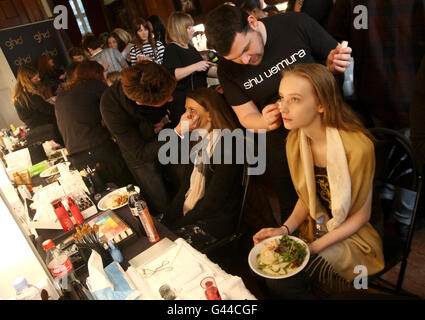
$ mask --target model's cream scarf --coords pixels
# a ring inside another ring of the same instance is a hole
[[[300,236],[310,241],[314,240],[314,229],[303,226],[310,220],[316,220],[320,217],[324,216],[328,232],[332,231],[344,222],[350,214],[355,213],[363,207],[372,189],[375,166],[374,144],[361,132],[349,132],[328,127],[326,131],[327,147],[327,171],[330,188],[331,198],[332,216],[329,217],[317,196],[314,171],[314,164],[309,139],[300,129],[290,132],[286,145],[288,162],[293,182],[298,195],[305,208],[309,211],[311,219],[307,219],[306,223],[300,227]],[[323,281],[328,281],[331,274],[335,273],[348,282],[355,278],[354,267],[358,265],[367,266],[369,274],[373,274],[381,270],[384,265],[384,260],[381,239],[370,223],[366,223],[360,230],[348,238],[325,249],[319,253],[318,259],[322,261],[320,273]]]
[[[205,193],[205,170],[207,166],[206,161],[212,158],[214,148],[217,143],[219,139],[219,134],[213,132],[202,138],[204,139],[208,139],[207,143],[207,148],[204,150],[200,149],[197,153],[194,163],[194,168],[190,180],[190,186],[188,191],[186,194],[186,198],[183,207],[183,215],[185,216],[188,212],[194,208],[198,201],[204,197]],[[207,152],[203,155],[202,151]]]
[[[310,214],[315,221],[320,217],[324,215],[327,227],[330,232],[343,222],[344,222],[349,212],[351,201],[351,179],[344,147],[340,136],[337,129],[329,127],[326,129],[327,145],[327,172],[330,188],[332,211],[332,218],[329,220],[324,210],[318,211],[316,204],[317,200],[313,158],[310,146],[310,141],[301,129],[300,139],[301,161],[303,165],[308,193],[308,202],[310,210]]]

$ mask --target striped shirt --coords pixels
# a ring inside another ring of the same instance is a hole
[[[137,62],[137,56],[139,55],[143,55],[147,56],[152,60],[159,64],[162,64],[165,48],[161,41],[156,41],[157,53],[157,59],[155,59],[155,56],[154,51],[150,43],[144,43],[143,46],[143,50],[142,50],[136,45],[133,46],[130,51],[131,64],[132,66],[136,64]]]
[[[128,65],[125,59],[121,54],[118,49],[114,48],[105,48],[92,56],[90,60],[95,61],[102,65],[105,69],[107,73],[114,72],[116,71],[121,72],[123,68],[127,67]]]

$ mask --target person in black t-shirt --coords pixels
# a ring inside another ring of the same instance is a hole
[[[113,142],[110,134],[107,129],[102,123],[102,119],[100,111],[100,100],[102,95],[107,88],[104,72],[104,68],[98,63],[94,61],[84,61],[79,64],[74,72],[72,77],[65,87],[66,88],[57,95],[55,112],[59,129],[62,136],[72,164],[77,170],[81,170],[89,166],[95,168],[105,183],[110,182],[122,187],[135,182],[126,165],[117,145]]]
[[[194,23],[193,19],[189,14],[182,12],[175,12],[168,18],[167,35],[168,45],[166,46],[163,64],[178,81],[176,89],[173,95],[174,99],[171,110],[171,120],[173,125],[177,125],[180,119],[181,115],[185,113],[185,103],[186,93],[190,92],[198,88],[207,87],[207,76],[217,77],[216,68],[212,68],[213,63],[204,60],[198,51],[190,44],[194,31],[193,27]]]
[[[278,98],[278,89],[282,70],[296,63],[324,62],[329,70],[334,73],[344,72],[350,63],[351,47],[343,48],[313,19],[304,13],[295,13],[277,14],[259,21],[254,17],[233,6],[222,5],[212,11],[208,14],[205,29],[209,46],[217,51],[225,59],[220,59],[218,70],[218,77],[226,98],[236,114],[240,122],[245,128],[257,131],[262,129],[268,131],[267,138],[267,170],[280,201],[282,218],[287,218],[291,212],[296,200],[296,194],[293,188],[285,154],[285,140],[287,132],[282,126],[281,117],[276,102]]]

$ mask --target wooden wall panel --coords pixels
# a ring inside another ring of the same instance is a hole
[[[48,17],[40,0],[0,0],[0,28],[7,28],[48,19]]]
[[[155,15],[159,16],[166,26],[167,24],[169,15],[175,11],[174,0],[122,0],[122,7],[126,9],[129,21],[125,23],[120,22],[113,12],[111,13],[109,8],[105,12],[105,17],[111,27],[121,23],[121,27],[128,29],[128,25],[132,25],[132,22],[135,18],[140,17],[146,18],[151,15]],[[225,2],[225,0],[200,0],[201,10],[201,15],[196,16],[195,19],[196,24],[204,22],[204,18],[208,12]],[[97,17],[103,13],[99,10]],[[88,0],[96,2],[100,0]]]
[[[210,11],[220,5],[227,1],[225,0],[211,0],[207,1],[200,1],[203,15],[204,16]]]
[[[27,16],[30,21],[33,22],[40,21],[48,19],[48,17],[40,0],[21,0]]]
[[[94,34],[98,35],[104,32],[109,31],[109,27],[104,14],[103,7],[103,0],[82,0],[83,5],[90,25]]]
[[[167,27],[168,18],[171,13],[175,11],[174,2],[173,0],[166,0],[158,1],[150,0],[152,1],[147,1],[145,2],[146,10],[147,15],[146,18],[150,16],[151,15],[158,15]]]
[[[155,0],[147,0],[142,2],[138,1],[135,1],[139,8],[139,14],[143,17],[147,18],[151,15],[158,15],[166,26],[167,24],[169,15],[175,11],[174,0],[163,0],[159,1]],[[195,22],[196,24],[204,22],[204,18],[209,11],[222,4],[227,0],[207,0],[209,1],[200,0],[201,10],[201,15],[195,17]]]
[[[144,5],[144,0],[143,2],[135,0],[125,0],[125,6],[127,7],[130,17],[131,20],[133,20],[138,17],[140,16],[142,17],[146,15],[146,9]]]
[[[20,0],[0,0],[0,28],[7,28],[12,27],[23,24],[29,23],[30,21],[27,16]]]

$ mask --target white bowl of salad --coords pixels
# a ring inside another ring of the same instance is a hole
[[[251,250],[248,257],[248,262],[251,269],[260,276],[270,279],[281,279],[293,276],[303,270],[310,258],[310,254],[307,243],[297,237],[284,235],[285,236],[277,236],[266,239],[254,246]]]

